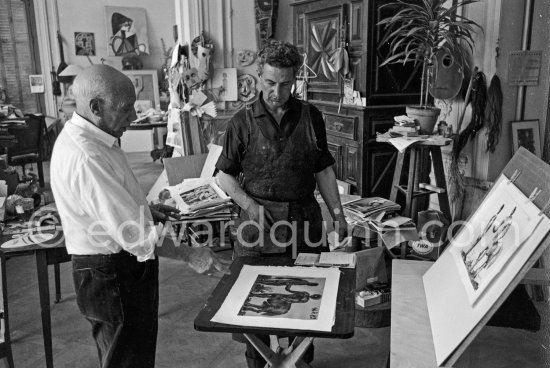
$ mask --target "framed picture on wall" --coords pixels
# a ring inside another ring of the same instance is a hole
[[[525,148],[540,158],[541,156],[541,145],[539,127],[539,120],[528,120],[524,121],[512,122],[513,151],[514,153],[521,147]]]
[[[29,80],[31,93],[44,93],[45,87],[44,82],[44,78],[42,74],[38,74],[36,75],[29,75]]]
[[[160,104],[158,81],[157,70],[151,69],[153,70],[123,70],[122,72],[130,78],[134,86],[136,97],[136,103],[139,103],[139,107],[148,106],[155,107]],[[150,105],[145,102],[150,100]]]
[[[106,31],[108,38],[108,56],[122,56],[127,53],[146,54],[150,53],[149,49],[147,29],[146,12],[144,8],[106,6],[105,11]]]

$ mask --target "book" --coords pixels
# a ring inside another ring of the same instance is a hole
[[[416,126],[392,126],[394,127],[390,128],[393,132],[399,132],[397,133],[408,132],[417,132],[417,130],[418,130]]]
[[[356,304],[364,308],[378,304],[391,301],[391,290],[390,286],[386,283],[375,283],[366,286],[365,289],[357,293],[356,294]]]

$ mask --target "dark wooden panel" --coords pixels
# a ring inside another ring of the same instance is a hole
[[[369,196],[379,196],[385,198],[389,198],[391,190],[392,181],[395,167],[396,150],[387,150],[386,145],[379,148],[371,149],[368,154],[369,158],[369,164],[368,166],[370,171],[368,178],[367,192]]]
[[[320,89],[325,92],[339,93],[341,78],[337,73],[331,70],[330,64],[332,63],[331,58],[335,51],[339,47],[341,27],[344,23],[345,6],[335,6],[327,8],[321,8],[321,10],[314,10],[305,13],[305,48],[308,55],[309,66],[316,72],[318,76],[310,81],[310,90]]]
[[[346,145],[344,160],[345,165],[344,166],[345,171],[343,177],[345,181],[355,186],[359,185],[358,184],[358,180],[360,173],[361,175],[359,164],[358,166],[359,158],[359,150],[357,146],[349,144],[351,145]]]
[[[356,116],[349,116],[325,112],[323,114],[325,121],[326,125],[327,133],[338,136],[354,140],[357,139],[357,128],[358,120]]]
[[[352,44],[359,42],[360,43],[362,39],[363,27],[363,4],[360,0],[356,2],[352,2],[350,9],[350,24],[349,39]]]
[[[380,20],[392,15],[397,11],[397,7],[393,6],[385,6],[388,2],[384,0],[373,0],[369,2],[368,17],[368,29],[364,29],[368,33],[369,43],[369,48],[367,52],[369,59],[367,70],[367,97],[368,105],[419,103],[420,79],[421,69],[409,62],[407,65],[397,64],[387,65],[383,67],[379,67],[388,53],[388,45],[382,45],[379,43],[384,31],[382,27],[376,26]],[[421,0],[411,0],[411,2],[417,2]]]
[[[336,162],[335,166],[334,167],[335,174],[337,179],[342,180],[342,171],[343,154],[342,156],[343,147],[342,145],[337,143],[333,143],[329,141],[330,142],[327,142],[329,152],[331,153],[334,158]]]

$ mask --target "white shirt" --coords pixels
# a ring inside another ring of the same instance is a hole
[[[57,139],[52,154],[50,170],[51,185],[57,208],[61,218],[68,253],[81,255],[118,253],[123,249],[137,256],[139,261],[143,261],[154,258],[155,245],[159,237],[160,228],[155,227],[147,202],[123,152],[118,145],[118,140],[75,113],[71,120],[67,122]]]

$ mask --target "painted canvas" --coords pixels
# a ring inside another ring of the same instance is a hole
[[[494,278],[498,276],[509,262],[510,258],[520,251],[542,219],[535,207],[526,206],[523,194],[512,184],[508,184],[507,180],[501,179],[495,185],[486,199],[471,218],[452,241],[453,245],[450,250],[459,269],[468,296],[471,303],[475,303]]]
[[[128,53],[145,54],[149,54],[149,50],[147,29],[146,12],[144,8],[105,6],[105,13],[106,27],[108,38],[108,56],[121,56]]]
[[[211,321],[235,325],[306,330],[331,331],[333,325],[336,307],[336,300],[340,271],[334,268],[325,268],[252,266],[244,265],[235,283],[218,311]]]

